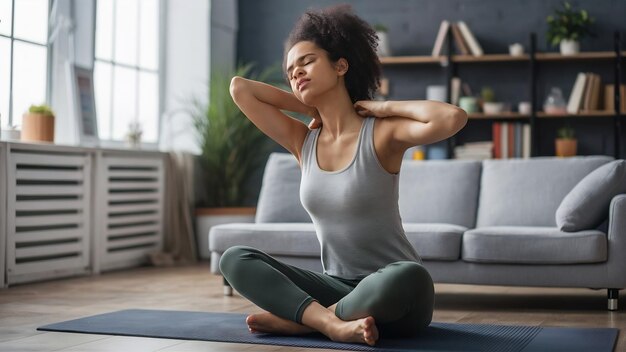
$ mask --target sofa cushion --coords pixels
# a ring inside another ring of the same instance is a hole
[[[260,223],[291,222],[303,222],[312,223],[311,219],[302,205],[299,194],[301,175],[301,171],[296,158],[292,154],[286,153],[272,153],[267,161],[256,211],[255,222]]]
[[[462,247],[462,259],[467,262],[486,263],[541,264],[572,264],[605,262],[607,258],[607,235],[597,230],[589,230],[577,232],[563,232],[554,227],[493,226],[474,229],[464,233]]]
[[[416,161],[408,161],[404,160],[402,166],[399,179],[399,207],[403,223],[433,223],[454,224],[471,228],[475,227],[475,223],[478,200],[479,184],[481,165],[480,161],[440,160]]]
[[[454,261],[460,258],[461,239],[463,232],[468,229],[459,225],[428,223],[404,223],[403,227],[409,241],[423,260]]]
[[[560,202],[571,189],[588,174],[600,166],[614,159],[608,156],[580,156],[571,158],[541,157],[527,159],[504,159],[484,160],[480,185],[479,207],[476,227],[495,226],[541,226],[556,227],[555,214]]]
[[[620,159],[601,166],[584,177],[563,199],[556,212],[556,219],[557,227],[563,231],[578,231],[586,229],[593,229],[600,225],[608,215],[608,209],[612,198],[618,194],[626,193],[626,160]]]
[[[305,256],[319,257],[321,251],[314,227],[313,223],[273,223],[269,224],[239,223],[218,225],[211,228],[209,238],[209,250],[222,253],[227,249],[236,245],[244,245],[253,247],[263,251],[271,255],[282,255]]]

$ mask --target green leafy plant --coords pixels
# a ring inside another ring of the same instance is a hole
[[[385,25],[378,23],[377,23],[372,26],[375,31],[378,32],[387,32],[388,30],[388,29]]]
[[[40,105],[31,105],[29,108],[29,113],[32,113],[55,116],[53,111],[48,105],[42,104]]]
[[[483,100],[483,102],[494,102],[495,100],[495,93],[493,89],[489,87],[483,87],[481,90],[481,97]]]
[[[589,35],[590,36],[595,37],[595,33],[591,31],[590,26],[594,23],[595,19],[589,16],[588,12],[584,9],[579,11],[573,9],[570,3],[566,1],[563,4],[563,9],[555,9],[555,13],[553,15],[549,15],[546,19],[548,26],[548,30],[546,36],[547,42],[554,46],[558,45],[564,39],[579,41]]]
[[[567,125],[562,127],[557,130],[557,135],[559,139],[575,139],[575,133],[574,129],[571,126]]]
[[[271,140],[264,135],[240,110],[234,102],[230,94],[230,81],[233,76],[240,76],[262,81],[266,81],[273,70],[266,70],[257,75],[251,73],[253,65],[240,65],[232,72],[221,70],[213,70],[209,84],[209,98],[207,103],[201,102],[197,99],[193,99],[193,109],[192,114],[194,125],[202,152],[200,162],[206,194],[199,196],[203,201],[199,205],[209,207],[225,207],[242,206],[249,193],[248,181],[257,169],[265,163],[271,150]]]

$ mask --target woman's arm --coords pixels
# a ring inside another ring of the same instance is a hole
[[[285,110],[309,115],[313,117],[317,115],[317,110],[300,102],[293,94],[264,83],[236,76],[231,80],[230,89],[231,96],[241,110],[261,131],[295,155],[300,161],[300,149],[308,130],[305,124],[285,114],[280,110]],[[310,123],[314,126],[315,119]]]
[[[396,145],[394,149],[405,150],[412,146],[430,144],[451,137],[464,127],[467,121],[467,115],[465,111],[457,106],[441,102],[426,100],[416,100],[414,101],[360,101],[354,104],[357,112],[363,116],[372,116],[384,118],[384,124],[391,137],[391,141]]]

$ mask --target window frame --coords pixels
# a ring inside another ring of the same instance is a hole
[[[153,142],[141,141],[141,148],[149,150],[154,150],[158,149],[161,141],[162,118],[164,113],[165,81],[165,48],[166,4],[165,0],[158,0],[158,7],[159,31],[157,39],[159,47],[158,50],[158,70],[146,69],[136,66],[120,63],[115,61],[113,56],[115,52],[115,32],[112,36],[112,56],[111,60],[100,59],[96,57],[97,19],[97,14],[98,2],[103,0],[94,0],[92,16],[92,59],[92,66],[95,73],[95,65],[97,61],[111,65],[111,83],[110,116],[106,117],[112,120],[113,114],[113,102],[114,68],[117,66],[131,69],[138,73],[143,72],[157,73],[158,84],[157,131],[157,139]],[[105,146],[119,147],[125,145],[125,141],[111,138],[105,139],[99,136],[98,139],[100,145]],[[115,6],[118,0],[114,0],[113,5],[113,23],[115,23]],[[139,93],[139,76],[137,73],[136,92]],[[111,122],[110,134],[112,137],[112,124]],[[136,113],[139,105],[137,104],[135,108]],[[97,116],[97,121],[102,117]],[[139,94],[136,95],[138,100]],[[137,14],[140,15],[140,10]],[[139,17],[137,21],[139,23]]]
[[[24,39],[15,38],[15,4],[17,0],[11,0],[11,31],[10,35],[0,34],[0,37],[6,38],[10,40],[9,75],[9,95],[8,118],[4,123],[5,126],[14,126],[13,105],[13,101],[14,55],[14,42],[17,41],[46,48],[46,73],[45,104],[50,105],[52,86],[52,76],[51,72],[52,64],[51,45],[49,40],[50,32],[49,24],[50,18],[50,13],[53,0],[48,0],[47,16],[46,19],[47,21],[46,40],[45,44],[39,43]],[[5,117],[0,117],[4,120]]]

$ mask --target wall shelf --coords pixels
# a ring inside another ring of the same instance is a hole
[[[444,64],[447,62],[447,58],[444,56],[435,57],[431,56],[392,56],[388,57],[379,57],[381,64],[386,65],[409,64]]]
[[[482,120],[489,119],[487,120],[496,119],[527,119],[531,116],[527,114],[522,114],[514,112],[501,112],[503,113],[494,114],[476,113],[472,113],[468,114],[468,118],[471,119]]]
[[[536,60],[541,61],[562,61],[583,60],[614,59],[616,58],[616,53],[613,51],[607,51],[603,52],[582,52],[575,55],[569,55],[565,56],[558,53],[537,53],[535,56]],[[620,56],[624,57],[626,55],[626,51],[622,51]]]
[[[452,61],[456,63],[467,63],[490,62],[520,62],[529,61],[530,55],[526,54],[518,56],[514,56],[507,54],[486,54],[481,56],[463,55],[452,55]]]
[[[581,111],[577,114],[548,114],[544,112],[537,112],[537,117],[540,118],[550,119],[551,118],[582,118],[605,117],[614,117],[616,112],[610,111]]]
[[[612,51],[603,51],[601,52],[582,52],[575,55],[563,55],[557,52],[537,53],[534,56],[535,60],[540,61],[562,61],[585,60],[600,60],[604,59],[608,60],[616,58],[616,53]],[[451,55],[452,62],[457,63],[488,62],[525,62],[531,59],[531,54],[525,54],[518,56],[513,56],[505,53],[503,54],[485,54],[480,56],[464,55]],[[384,65],[409,64],[440,64],[445,65],[447,62],[447,56],[440,56],[436,57],[425,55],[421,56],[397,56],[381,57],[380,62]],[[626,51],[622,51],[621,56],[626,58]]]
[[[614,78],[611,83],[617,86],[621,85],[623,71],[624,57],[626,57],[626,51],[621,50],[621,40],[619,31],[614,32],[614,51],[583,52],[573,55],[563,55],[558,52],[536,52],[536,33],[530,33],[530,39],[529,52],[519,56],[512,56],[507,53],[485,54],[480,56],[464,55],[453,55],[454,50],[452,34],[449,30],[447,40],[447,55],[435,57],[426,55],[420,56],[407,56],[385,57],[380,58],[381,64],[385,66],[403,64],[439,64],[444,68],[448,93],[448,98],[452,95],[450,90],[452,78],[458,76],[457,71],[460,64],[472,63],[519,62],[525,63],[530,79],[528,86],[529,98],[531,105],[531,112],[528,116],[513,112],[495,114],[473,113],[467,117],[472,120],[494,121],[499,120],[521,120],[529,123],[531,138],[531,156],[540,156],[540,131],[537,124],[548,119],[579,118],[603,118],[612,117],[614,157],[620,158],[621,140],[620,142],[621,121],[626,114],[617,110],[613,111],[582,111],[577,114],[547,114],[540,110],[541,108],[537,92],[538,65],[543,62],[547,64],[551,62],[594,61],[605,61],[609,64],[613,64]],[[448,158],[452,158],[457,136],[456,135],[447,139],[448,147]],[[615,96],[615,106],[620,107],[619,95]]]

